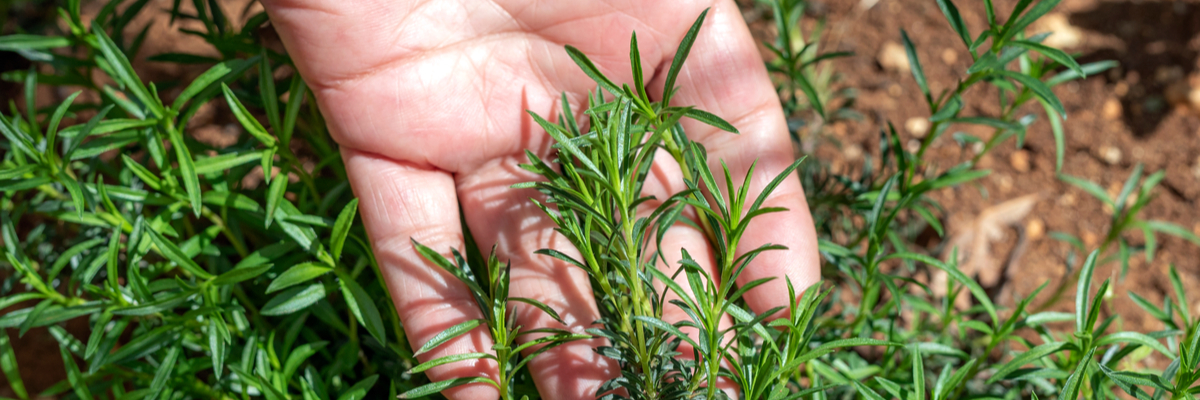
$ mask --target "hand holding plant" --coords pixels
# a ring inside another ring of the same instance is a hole
[[[362,203],[361,214],[410,341],[418,348],[449,327],[482,317],[471,291],[418,256],[409,238],[438,251],[463,247],[464,240],[458,207],[480,248],[496,248],[499,258],[512,263],[511,296],[537,299],[558,312],[569,330],[581,331],[600,318],[586,273],[557,259],[533,254],[541,248],[570,249],[571,245],[529,200],[536,191],[509,189],[511,185],[532,180],[536,176],[520,169],[527,148],[549,161],[553,144],[525,110],[553,120],[563,113],[560,92],[572,110],[583,110],[596,83],[576,67],[562,45],[573,44],[615,82],[635,82],[629,56],[629,32],[639,31],[641,86],[632,89],[664,103],[693,106],[729,120],[741,132],[738,136],[686,118],[681,122],[689,137],[708,148],[712,170],[721,171],[721,160],[728,164],[733,187],[727,187],[718,173],[720,190],[737,189],[753,165],[746,198],[755,200],[769,180],[792,166],[794,156],[780,104],[740,13],[732,2],[644,3],[617,10],[601,3],[568,4],[557,2],[529,6],[500,2],[473,9],[471,4],[419,3],[266,1],[268,13],[317,99],[344,156],[351,184]],[[785,179],[761,207],[789,209],[750,224],[742,236],[738,256],[770,242],[791,249],[763,253],[738,279],[739,285],[769,277],[788,277],[798,291],[817,281],[816,238],[798,179]],[[618,372],[610,360],[592,353],[599,339],[565,344],[528,364],[543,395],[586,399]],[[661,250],[668,266],[677,267],[682,248],[688,249],[698,265],[715,266],[711,247],[698,227],[680,222],[666,227]],[[670,157],[657,158],[641,191],[664,200],[686,189],[684,174]],[[424,361],[452,354],[491,351],[491,339],[481,328],[419,356]],[[787,304],[788,287],[778,278],[746,293],[746,302],[758,313]],[[495,374],[496,365],[482,361],[443,365],[427,371],[432,381]],[[683,68],[669,75],[676,49],[698,15],[710,6],[708,17]],[[516,323],[527,328],[565,327],[532,307],[516,316]],[[487,398],[495,395],[487,385],[470,385],[447,392],[455,398]],[[663,88],[678,87],[672,96],[662,94]]]

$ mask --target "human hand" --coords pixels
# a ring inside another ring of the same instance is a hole
[[[469,291],[458,281],[421,258],[411,246],[411,238],[437,250],[464,247],[459,208],[481,249],[496,247],[500,259],[512,262],[511,295],[537,299],[557,310],[571,331],[588,328],[599,315],[584,271],[533,252],[542,248],[570,249],[570,243],[552,230],[553,224],[528,200],[536,191],[509,189],[510,185],[534,178],[519,168],[525,148],[542,155],[551,153],[551,140],[524,111],[554,116],[561,92],[579,110],[595,84],[574,65],[562,45],[575,45],[617,83],[632,81],[628,58],[629,32],[638,31],[642,67],[649,77],[648,90],[657,98],[676,47],[698,14],[712,8],[678,79],[674,104],[695,106],[727,119],[742,132],[739,136],[691,121],[683,123],[690,138],[705,145],[714,164],[726,161],[736,182],[757,158],[750,196],[754,198],[770,179],[790,165],[794,156],[779,101],[739,10],[732,1],[632,2],[621,4],[599,1],[413,1],[263,0],[271,19],[317,100],[333,136],[340,145],[352,187],[359,198],[362,218],[409,341],[418,347],[451,325],[482,317]],[[753,249],[768,242],[787,246],[790,250],[763,253],[739,278],[740,284],[766,277],[786,277],[801,289],[818,280],[817,241],[799,179],[786,179],[762,207],[784,207],[790,210],[754,222],[743,237],[742,249]],[[528,363],[540,392],[552,399],[594,398],[597,386],[619,374],[615,363],[591,351],[600,341],[577,341],[551,350]],[[683,247],[702,265],[713,266],[713,254],[702,232],[681,223],[669,229],[662,248],[673,269]],[[659,157],[644,190],[660,197],[686,189],[678,169],[668,157]],[[492,341],[482,327],[419,357],[423,361],[451,354],[489,351]],[[485,375],[495,378],[496,364],[484,359],[445,365],[426,371],[432,380]],[[789,301],[785,282],[778,279],[750,291],[745,300],[759,313]],[[454,399],[496,399],[495,388],[479,384],[458,387],[444,394]],[[528,329],[563,326],[542,313],[520,313],[517,323]]]

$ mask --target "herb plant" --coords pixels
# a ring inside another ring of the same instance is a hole
[[[963,21],[953,0],[934,0],[974,61],[955,85],[937,94],[929,89],[912,41],[901,31],[916,85],[929,107],[930,133],[910,152],[890,124],[880,132],[880,155],[856,173],[835,173],[812,159],[795,162],[753,199],[726,170],[712,171],[705,147],[689,140],[678,121],[688,117],[736,134],[737,128],[705,110],[671,104],[671,90],[653,100],[636,66],[632,82],[612,82],[575,48],[564,49],[597,85],[582,113],[572,112],[565,100],[560,118],[531,117],[556,141],[553,159],[529,154],[525,168],[543,179],[517,186],[538,189],[547,199],[537,203],[575,248],[540,250],[588,272],[602,316],[586,333],[515,326],[515,310],[530,307],[557,319],[558,312],[533,299],[509,297],[507,263],[470,246],[448,258],[417,243],[420,254],[470,287],[485,317],[451,327],[421,348],[410,348],[366,241],[338,152],[302,79],[291,71],[288,56],[265,47],[255,32],[269,20],[264,12],[231,21],[214,2],[194,1],[195,14],[171,9],[171,19],[197,21],[204,29],[180,31],[211,43],[219,57],[167,53],[150,57],[159,62],[209,64],[207,71],[187,82],[143,82],[130,62],[139,52],[149,28],[128,26],[147,3],[110,0],[87,25],[75,0],[59,7],[62,31],[0,35],[0,50],[18,52],[36,66],[2,75],[26,88],[0,115],[0,238],[5,243],[0,298],[0,365],[14,397],[104,398],[339,399],[434,396],[452,386],[482,382],[497,386],[503,399],[539,398],[523,366],[546,350],[573,340],[600,337],[608,343],[594,351],[619,363],[622,373],[596,393],[605,398],[885,399],[1048,398],[1192,399],[1200,373],[1200,333],[1179,274],[1171,268],[1172,294],[1158,304],[1130,292],[1132,300],[1165,327],[1155,332],[1116,331],[1119,316],[1103,317],[1111,282],[1093,285],[1096,267],[1119,263],[1123,272],[1136,251],[1153,260],[1158,234],[1170,234],[1200,244],[1200,238],[1177,225],[1140,216],[1165,173],[1135,169],[1117,197],[1062,170],[1065,110],[1051,88],[1114,67],[1112,61],[1079,65],[1070,54],[1040,44],[1047,34],[1026,35],[1027,28],[1059,4],[1057,0],[1019,0],[1005,19],[989,0],[981,3],[988,24],[973,29]],[[1022,141],[1040,117],[1048,122],[1058,145],[1056,167],[1062,180],[1093,195],[1115,211],[1097,250],[1066,234],[1055,236],[1074,247],[1067,280],[1008,304],[995,304],[975,279],[957,268],[955,249],[925,249],[913,240],[927,226],[942,235],[941,208],[928,194],[985,177],[975,162],[994,147]],[[734,278],[771,244],[737,255],[740,236],[754,219],[779,210],[761,207],[767,194],[798,169],[817,223],[825,282],[808,288],[792,287],[787,306],[756,314],[740,298],[766,279],[739,286]],[[800,29],[803,0],[762,1],[774,17],[778,39],[768,45],[782,103],[798,140],[818,137],[827,122],[852,114],[852,99],[834,92],[827,61],[847,53],[818,53],[817,34]],[[36,394],[25,385],[10,337],[43,332],[58,341],[66,379]],[[658,270],[668,257],[656,251],[666,227],[679,222],[699,225],[715,249],[715,266],[700,266],[685,250],[677,276]],[[194,115],[211,103],[227,107],[245,132],[232,146],[215,147],[187,134]],[[927,161],[926,151],[958,123],[994,128],[987,138],[953,134],[958,143],[981,143],[982,151],[960,165],[944,169]],[[486,326],[496,345],[487,353],[458,354],[420,363],[413,357],[478,326]],[[687,190],[654,200],[641,191],[654,157],[669,157],[682,170]],[[430,383],[421,372],[434,366],[477,359],[495,360],[500,375]],[[999,115],[969,115],[964,95],[982,84],[998,90]],[[670,89],[704,21],[702,13],[680,45],[666,79]],[[936,269],[950,277],[943,298],[918,278]],[[65,100],[47,107],[37,87],[67,87]],[[1165,369],[1130,368],[1148,357],[1171,361]],[[670,306],[689,316],[683,321],[664,320]],[[631,65],[640,66],[635,35],[631,35]],[[1074,313],[1050,311],[1065,301],[1073,301]],[[959,296],[973,299],[969,309],[955,308]],[[1142,244],[1130,242],[1130,231],[1142,233]],[[70,328],[67,321],[86,322],[86,330]]]

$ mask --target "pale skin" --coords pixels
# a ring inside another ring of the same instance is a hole
[[[742,132],[737,136],[693,121],[683,123],[689,137],[707,146],[716,172],[723,158],[738,185],[753,161],[758,162],[751,184],[751,199],[795,158],[778,98],[742,16],[732,1],[694,0],[683,1],[263,0],[274,26],[314,94],[334,139],[340,144],[352,188],[361,201],[360,212],[408,339],[416,348],[449,326],[482,316],[465,286],[417,256],[410,239],[444,252],[464,246],[463,221],[484,250],[495,247],[500,259],[512,262],[512,296],[536,298],[558,311],[571,330],[580,331],[592,325],[599,315],[584,271],[533,252],[541,248],[571,249],[568,242],[552,230],[551,222],[528,201],[536,192],[508,187],[534,178],[518,168],[526,148],[549,158],[551,139],[524,113],[527,109],[549,118],[558,115],[560,94],[565,92],[576,113],[595,84],[570,60],[562,45],[571,44],[586,54],[616,83],[630,83],[629,35],[636,30],[649,92],[658,99],[675,49],[696,17],[706,8],[711,9],[679,78],[672,105],[693,105],[725,118]],[[790,210],[755,220],[743,238],[741,252],[769,243],[786,245],[790,250],[764,253],[739,279],[742,283],[765,277],[787,278],[800,290],[819,279],[817,242],[802,187],[793,175],[774,192],[763,207],[784,207]],[[549,351],[528,364],[539,390],[547,399],[591,399],[601,383],[619,374],[614,363],[592,352],[598,341],[578,341]],[[701,265],[713,266],[713,254],[703,233],[680,223],[669,230],[662,248],[674,270],[682,248],[688,249]],[[684,188],[678,166],[668,157],[659,157],[645,189],[660,198]],[[419,357],[423,361],[451,354],[489,351],[492,341],[483,327]],[[758,313],[788,303],[786,283],[778,279],[747,293],[746,301]],[[430,369],[427,376],[434,381],[469,376],[495,376],[495,364],[487,362],[461,362]],[[484,383],[454,388],[445,394],[455,400],[492,400],[499,392]],[[527,328],[563,326],[538,312],[520,312],[517,323]],[[684,314],[668,309],[667,320],[681,320]]]

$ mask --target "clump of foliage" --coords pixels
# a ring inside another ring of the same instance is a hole
[[[1091,288],[1096,266],[1128,261],[1137,250],[1152,260],[1159,232],[1200,241],[1178,225],[1139,217],[1164,175],[1135,170],[1115,200],[1093,183],[1062,174],[1062,179],[1096,196],[1115,211],[1101,248],[1089,251],[1076,239],[1058,234],[1085,256],[1064,266],[1071,272],[1040,305],[1030,293],[1011,306],[996,305],[977,282],[956,267],[953,248],[939,254],[914,244],[915,231],[943,229],[930,193],[987,176],[974,162],[994,147],[1013,141],[1019,146],[1037,117],[1024,105],[1039,104],[1059,145],[1057,168],[1061,169],[1064,109],[1050,88],[1113,67],[1111,61],[1080,65],[1068,54],[1041,44],[1044,34],[1025,37],[1025,29],[1057,5],[1058,0],[1020,0],[1005,19],[985,0],[987,26],[972,32],[951,0],[935,0],[974,61],[958,84],[940,93],[930,92],[912,41],[901,31],[917,86],[929,106],[931,129],[916,151],[907,151],[890,125],[880,133],[880,159],[853,174],[833,172],[812,161],[796,162],[755,199],[729,183],[728,171],[710,171],[705,148],[689,140],[677,121],[689,117],[735,133],[737,128],[709,113],[648,96],[638,69],[632,83],[613,83],[572,47],[565,50],[598,85],[579,121],[565,104],[559,121],[534,118],[556,141],[556,160],[530,155],[526,168],[545,179],[531,184],[549,199],[539,204],[582,256],[576,260],[558,249],[541,250],[588,271],[603,318],[585,333],[515,327],[512,316],[517,307],[534,307],[557,319],[556,311],[532,299],[509,297],[506,264],[471,247],[449,258],[418,244],[421,254],[471,287],[485,318],[456,325],[416,350],[404,335],[360,226],[337,149],[299,75],[276,79],[288,56],[268,49],[253,32],[268,20],[264,12],[233,22],[212,2],[195,1],[195,14],[172,10],[171,18],[199,21],[206,29],[186,32],[214,45],[220,58],[160,53],[154,61],[211,64],[206,72],[187,82],[143,82],[128,61],[138,53],[149,26],[130,38],[123,33],[146,3],[111,0],[87,26],[75,0],[58,9],[65,28],[59,35],[17,34],[0,37],[0,50],[17,52],[36,64],[33,69],[5,73],[3,79],[24,84],[25,96],[0,115],[0,236],[5,244],[0,304],[0,364],[15,397],[348,399],[427,396],[464,383],[491,382],[505,399],[538,396],[522,366],[550,347],[590,336],[608,340],[597,352],[618,362],[624,374],[603,386],[598,396],[651,399],[726,397],[712,382],[725,378],[737,384],[737,397],[751,399],[900,398],[1192,398],[1200,375],[1200,333],[1178,274],[1172,269],[1173,294],[1159,306],[1131,292],[1130,297],[1165,327],[1153,333],[1113,331],[1119,315],[1101,319],[1110,282]],[[825,284],[793,290],[784,319],[770,320],[780,309],[755,315],[739,298],[764,280],[737,287],[734,278],[769,245],[735,258],[740,235],[754,218],[779,210],[760,207],[771,189],[798,168],[810,199],[827,267]],[[771,64],[787,114],[819,123],[792,125],[797,139],[847,111],[828,106],[835,97],[821,62],[846,53],[820,54],[800,31],[801,0],[768,1],[780,38],[770,46],[777,57]],[[683,253],[682,268],[690,293],[654,265],[667,257],[650,250],[667,226],[686,218],[690,206],[715,249],[717,277]],[[44,327],[58,341],[67,379],[37,394],[26,389],[9,337]],[[681,167],[689,190],[673,194],[643,219],[636,215],[649,163],[660,149]],[[185,133],[194,114],[209,101],[226,105],[246,132],[231,146],[216,148]],[[926,161],[926,150],[957,123],[994,127],[986,139],[954,133],[959,143],[983,143],[975,158],[945,170]],[[452,355],[420,364],[414,356],[483,324],[497,343],[490,353]],[[498,380],[480,377],[430,383],[421,372],[434,366],[472,359],[494,359],[501,369]],[[989,84],[999,91],[1000,115],[966,115],[965,92]],[[38,85],[54,85],[76,91],[59,104],[39,108]],[[951,277],[944,297],[939,297],[917,277],[938,269]],[[702,14],[683,42],[667,75],[677,74],[704,19]],[[1074,281],[1074,313],[1046,311],[1068,293]],[[672,324],[662,318],[665,307],[680,307],[691,319]],[[1149,356],[1172,360],[1162,371],[1137,366]],[[975,306],[965,310],[954,307],[959,296],[971,296]],[[66,329],[70,320],[86,320],[86,332]],[[1142,231],[1144,244],[1132,244],[1123,233]],[[639,66],[635,35],[631,40],[632,65]]]

